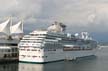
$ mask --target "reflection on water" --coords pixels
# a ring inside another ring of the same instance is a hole
[[[97,57],[93,56],[91,57],[81,58],[74,61],[66,61],[56,62],[44,64],[36,64],[22,63],[12,63],[4,64],[0,64],[0,71],[108,71],[108,48],[104,48],[100,50],[97,52]]]
[[[89,66],[91,69],[91,70],[92,71],[93,68],[94,70],[93,66],[94,67],[92,64],[96,58],[97,57],[89,57],[88,59],[88,57],[84,59],[80,59],[75,61],[64,61],[51,63],[43,64],[31,64],[23,63],[19,63],[19,71],[78,71],[76,70],[80,71],[79,70],[83,71],[87,71]]]
[[[64,71],[62,70],[63,66],[62,68],[63,65],[62,64],[64,63],[60,62],[56,62],[58,63],[54,63],[42,64],[31,64],[23,63],[19,63],[19,71]]]
[[[19,63],[19,71],[43,71],[44,65],[40,64],[31,64],[23,63]]]
[[[76,60],[77,61],[65,62],[65,63],[64,66],[65,64],[64,68],[65,66],[64,71],[97,71],[95,69],[97,57],[93,56],[92,57],[88,57],[83,59],[83,58]]]
[[[3,64],[0,64],[0,71],[18,71],[18,64],[16,63],[7,63]]]
[[[66,61],[56,62],[44,64],[37,64],[23,63],[12,63],[0,64],[0,71],[94,71],[95,68],[92,68],[96,66],[95,65],[96,60],[95,62],[96,58],[94,57],[90,57],[92,58],[87,58],[81,59],[74,61]]]

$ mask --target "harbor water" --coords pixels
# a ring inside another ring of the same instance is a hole
[[[73,61],[63,61],[50,63],[44,64],[34,64],[20,63],[4,63],[0,64],[0,71],[108,71],[108,47],[104,47],[100,49],[96,54],[96,56],[87,57],[78,59]]]

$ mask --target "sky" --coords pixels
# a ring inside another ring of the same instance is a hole
[[[94,38],[100,41],[108,41],[108,39],[106,39],[108,35],[108,0],[0,0],[0,22],[2,22],[6,20],[9,16],[11,16],[13,20],[13,22],[17,22],[23,19],[24,23],[24,30],[29,32],[39,28],[46,28],[50,25],[55,21],[61,22],[67,25],[67,32],[73,33],[78,32],[86,31],[90,33]]]

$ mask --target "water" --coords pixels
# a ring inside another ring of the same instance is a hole
[[[102,49],[98,51],[96,55],[98,56],[96,58],[95,56],[89,57],[78,59],[74,61],[64,61],[51,63],[43,64],[34,64],[20,63],[10,63],[0,64],[0,71],[108,71],[108,48],[106,47],[107,48],[102,48]]]

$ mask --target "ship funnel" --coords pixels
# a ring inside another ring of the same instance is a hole
[[[65,31],[66,26],[64,24],[60,23],[59,23],[55,21],[54,25],[53,23],[49,28],[48,26],[48,31],[57,32],[61,32]]]
[[[66,29],[66,25],[62,24],[64,23],[59,23],[62,28],[62,31],[65,31]]]

